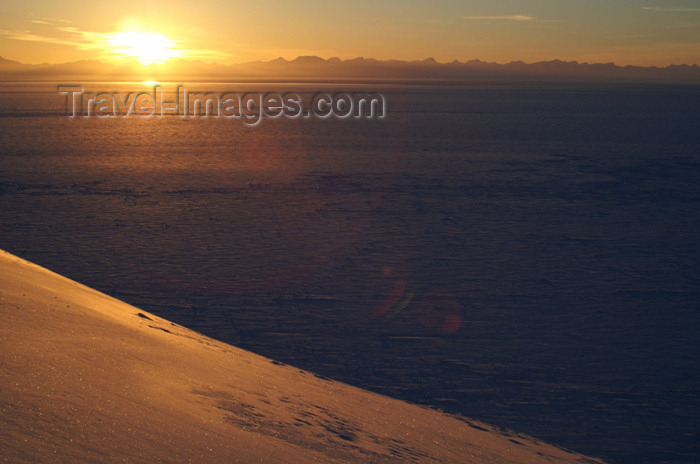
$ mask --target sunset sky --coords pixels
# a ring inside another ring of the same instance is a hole
[[[641,65],[700,64],[700,0],[472,0],[468,1],[360,0],[337,2],[325,0],[266,0],[240,2],[231,0],[203,0],[195,2],[181,0],[79,1],[28,0],[21,2],[5,2],[0,20],[0,56],[27,63],[55,63],[87,59],[115,60],[125,56],[134,56],[147,62],[162,62],[175,57],[199,59],[209,62],[233,63],[282,57],[292,59],[300,55],[314,55],[346,59],[361,56],[382,59],[420,60],[430,57],[442,62],[475,59],[500,62],[519,60],[529,62],[556,59]]]

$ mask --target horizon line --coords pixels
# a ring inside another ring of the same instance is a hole
[[[608,66],[612,65],[619,68],[662,69],[667,69],[673,67],[700,67],[700,63],[673,63],[665,66],[661,65],[645,65],[619,64],[613,61],[606,62],[598,61],[591,62],[556,58],[528,62],[520,59],[512,60],[506,62],[490,61],[479,58],[473,58],[461,60],[457,58],[450,61],[439,61],[432,57],[411,60],[394,58],[380,59],[371,57],[359,56],[352,58],[341,58],[334,56],[326,58],[316,55],[299,55],[292,59],[288,59],[281,56],[267,60],[256,60],[226,63],[218,61],[207,61],[200,59],[174,58],[162,63],[141,64],[137,59],[126,59],[113,62],[101,59],[83,59],[71,61],[31,63],[5,57],[4,55],[0,55],[0,60],[8,61],[27,66],[51,66],[82,63],[97,63],[111,65],[118,65],[122,64],[137,65],[143,68],[157,68],[178,62],[202,63],[211,66],[237,66],[257,63],[262,64],[282,61],[288,63],[292,63],[301,59],[318,59],[324,62],[339,62],[343,63],[362,60],[384,63],[393,63],[413,64],[430,63],[436,65],[465,64],[476,63],[505,66],[515,64],[532,65],[548,63],[559,63],[585,65],[603,65]]]

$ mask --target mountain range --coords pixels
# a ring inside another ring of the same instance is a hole
[[[57,64],[25,64],[0,57],[0,81],[115,81],[148,80],[185,82],[208,81],[214,79],[218,81],[244,81],[249,80],[282,81],[365,81],[461,83],[473,81],[496,80],[553,81],[655,82],[686,84],[700,84],[700,67],[696,64],[661,67],[620,66],[613,63],[584,63],[556,60],[528,63],[517,61],[502,64],[477,60],[441,63],[431,58],[420,61],[380,60],[362,57],[344,60],[337,58],[326,59],[315,56],[300,56],[293,60],[279,58],[269,61],[257,61],[228,65],[181,59],[162,64],[143,65],[135,60],[116,64],[92,60],[86,60]]]

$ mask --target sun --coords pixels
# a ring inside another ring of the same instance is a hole
[[[121,32],[112,34],[108,42],[112,53],[123,57],[136,58],[142,65],[157,64],[161,64],[171,59],[182,55],[182,52],[174,48],[175,42],[162,35],[131,30],[127,32]]]

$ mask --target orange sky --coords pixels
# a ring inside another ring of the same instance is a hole
[[[129,53],[129,46],[114,44],[118,33],[157,34],[167,45],[166,49],[150,48],[150,56],[166,53],[165,59],[176,56],[213,62],[229,63],[273,59],[279,56],[289,59],[302,55],[348,58],[362,56],[383,59],[420,60],[429,57],[442,61],[478,59],[500,62],[519,60],[530,62],[555,59],[645,65],[691,64],[700,62],[700,4],[695,0],[644,1],[632,0],[561,0],[451,1],[413,2],[402,0],[332,2],[319,0],[238,2],[227,0],[203,0],[199,2],[169,1],[86,2],[68,1],[29,0],[5,5],[0,23],[0,56],[28,63],[52,63],[89,59],[116,60]],[[137,40],[141,47],[147,40]]]

